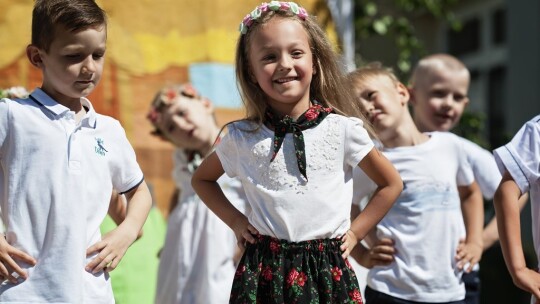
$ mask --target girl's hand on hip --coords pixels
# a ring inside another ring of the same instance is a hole
[[[237,239],[238,245],[242,251],[245,249],[246,241],[252,244],[256,243],[255,236],[259,234],[256,228],[251,225],[246,217],[242,215],[235,221],[232,227]]]
[[[4,235],[0,235],[0,278],[2,281],[7,280],[14,284],[18,283],[19,278],[26,279],[28,278],[27,272],[22,269],[15,260],[18,260],[33,266],[36,264],[36,260],[32,257],[26,253],[10,245],[5,238]]]
[[[342,257],[345,259],[349,256],[352,250],[356,245],[358,242],[358,240],[354,232],[349,229],[341,239],[342,243],[341,247],[340,248],[342,252]]]

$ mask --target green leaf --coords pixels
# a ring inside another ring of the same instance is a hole
[[[374,31],[380,35],[384,35],[386,34],[388,30],[387,26],[383,21],[379,19],[379,20],[374,21],[373,26]]]
[[[367,16],[371,16],[372,17],[376,15],[377,13],[377,6],[376,4],[372,2],[368,2],[365,6],[364,9]]]

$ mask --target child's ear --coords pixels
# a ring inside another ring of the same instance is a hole
[[[407,87],[401,83],[399,82],[397,85],[397,90],[400,97],[400,104],[403,105],[407,105],[409,102],[411,98],[411,96]]]
[[[412,106],[416,105],[415,97],[414,95],[414,91],[412,87],[407,87],[407,91],[408,91],[410,97],[409,98],[409,102]]]
[[[26,51],[27,56],[29,60],[32,65],[38,68],[42,68],[43,64],[39,48],[31,44],[27,46]]]
[[[211,101],[208,99],[204,97],[200,99],[202,103],[205,108],[206,109],[207,109],[209,113],[213,113],[214,111],[214,107]]]

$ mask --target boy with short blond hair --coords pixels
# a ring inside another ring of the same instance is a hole
[[[482,245],[481,234],[483,219],[482,199],[471,169],[464,155],[462,145],[456,135],[443,132],[422,133],[418,130],[408,110],[409,92],[393,73],[379,64],[373,63],[350,73],[349,76],[361,106],[374,128],[383,153],[397,169],[404,183],[404,189],[391,209],[376,227],[376,240],[368,245],[386,246],[388,240],[395,251],[391,253],[391,260],[377,265],[369,270],[365,295],[368,303],[400,303],[464,303],[465,291],[461,276],[464,271],[469,271],[480,260]],[[355,203],[373,192],[373,182],[359,170],[354,170]],[[365,267],[375,266],[363,263],[365,254],[372,254],[361,245],[350,254]],[[464,243],[460,244],[460,239],[465,239]]]

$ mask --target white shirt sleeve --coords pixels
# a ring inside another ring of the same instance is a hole
[[[348,164],[353,167],[357,167],[360,161],[373,149],[374,145],[367,131],[363,126],[363,122],[358,118],[351,117],[347,118],[347,122],[345,138],[345,159]]]
[[[463,142],[458,136],[450,133],[447,134],[452,135],[455,141],[458,146],[457,153],[459,163],[456,181],[458,186],[467,186],[471,184],[475,181],[475,178],[471,164],[468,159],[468,156],[464,147]]]
[[[477,181],[482,192],[483,197],[487,199],[492,199],[502,177],[499,171],[493,155],[489,151],[484,149],[478,145],[464,138],[461,138],[469,162],[473,171],[475,180]]]
[[[508,171],[520,189],[522,194],[530,190],[531,184],[538,183],[540,178],[540,114],[524,125],[517,133],[509,143],[493,151],[495,159],[501,173]]]
[[[228,133],[224,136],[222,138],[219,144],[216,148],[216,152],[219,159],[225,172],[228,176],[232,178],[237,176],[238,152],[238,144],[237,140],[239,130],[235,127],[233,123],[228,126]]]
[[[121,193],[124,193],[130,191],[141,183],[144,177],[142,172],[136,160],[136,156],[133,148],[127,138],[125,131],[118,121],[115,120],[113,124],[113,129],[110,131],[115,133],[116,140],[115,141],[115,147],[117,147],[118,153],[116,153],[113,162],[114,167],[112,173],[112,177],[113,187]]]

